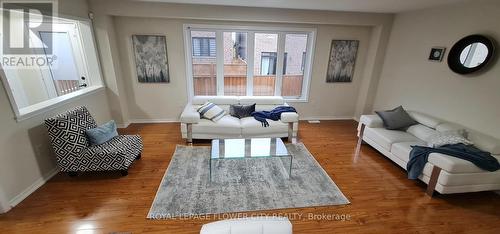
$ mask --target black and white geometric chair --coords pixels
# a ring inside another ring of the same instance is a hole
[[[76,176],[77,172],[92,171],[108,171],[115,170],[120,171],[123,176],[128,175],[128,169],[135,159],[140,159],[143,148],[142,138],[138,135],[120,135],[100,145],[90,146],[85,132],[89,129],[96,128],[97,126],[96,122],[85,107],[79,107],[56,116],[45,120],[45,126],[47,127],[52,146],[56,156],[57,164],[61,171],[67,172],[71,176]]]

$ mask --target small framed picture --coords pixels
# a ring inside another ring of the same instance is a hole
[[[441,62],[444,56],[446,48],[444,47],[433,47],[431,50],[429,57],[429,59],[430,61]]]

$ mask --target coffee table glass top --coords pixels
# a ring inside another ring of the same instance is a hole
[[[282,140],[279,138],[254,138],[252,139],[218,139],[212,140],[212,146],[211,159],[229,159],[267,157],[289,157],[291,156]]]

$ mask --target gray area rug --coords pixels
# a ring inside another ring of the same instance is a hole
[[[277,209],[349,204],[348,200],[302,143],[286,145],[293,157],[292,172],[291,178],[288,177],[288,171],[285,165],[290,162],[277,158],[230,160],[217,160],[217,164],[213,162],[212,181],[209,180],[209,167],[210,147],[177,146],[176,150],[161,183],[151,208],[147,217],[153,219],[161,219],[202,215]]]

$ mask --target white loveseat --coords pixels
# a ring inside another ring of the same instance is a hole
[[[190,142],[194,139],[213,139],[236,138],[271,137],[288,137],[290,140],[297,135],[299,115],[291,112],[281,114],[281,120],[276,121],[268,120],[269,126],[264,128],[261,123],[252,117],[248,117],[240,119],[229,115],[229,106],[232,104],[250,105],[256,103],[256,111],[271,110],[278,106],[288,105],[282,97],[271,96],[196,96],[186,106],[180,117],[182,138],[186,139]],[[195,110],[206,102],[211,102],[224,109],[227,113],[223,118],[216,122],[200,118],[200,114]]]
[[[484,151],[490,152],[498,160],[500,160],[500,140],[494,138],[462,126],[439,119],[422,113],[409,111],[410,116],[420,123],[412,126],[405,131],[386,130],[383,126],[381,118],[376,115],[361,115],[358,131],[359,140],[358,145],[358,152],[363,141],[371,146],[400,166],[406,170],[406,166],[409,159],[409,155],[412,145],[426,145],[426,139],[437,131],[442,131],[464,129],[467,131],[467,138],[474,143],[476,147]],[[419,179],[428,184],[427,190],[427,194],[432,195],[434,191],[444,194],[472,192],[494,190],[500,190],[500,170],[493,172],[483,170],[468,161],[438,153],[431,153],[429,158]]]

